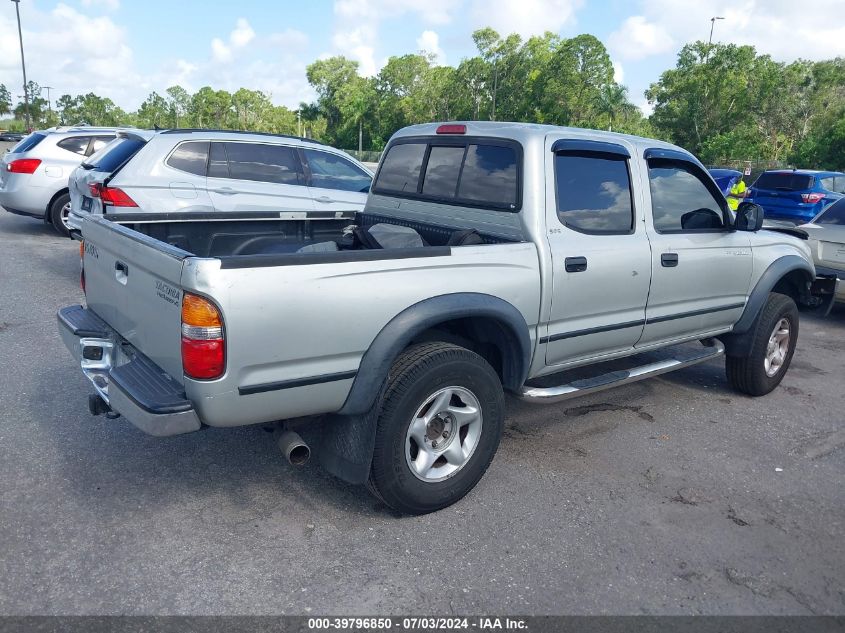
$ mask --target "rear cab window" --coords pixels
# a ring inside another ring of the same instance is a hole
[[[504,139],[469,137],[444,138],[436,137],[416,138],[399,139],[387,151],[373,187],[373,193],[457,205],[518,212],[521,205],[520,176],[521,162],[521,147],[515,142]]]

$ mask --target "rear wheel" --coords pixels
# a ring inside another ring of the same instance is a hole
[[[726,357],[726,371],[729,382],[735,389],[753,396],[761,396],[769,393],[782,381],[792,359],[797,341],[799,322],[798,310],[796,304],[790,297],[777,293],[771,293],[759,317],[753,333],[751,352],[747,357]]]
[[[404,352],[391,369],[377,425],[377,436],[368,486],[373,493],[393,509],[410,514],[422,514],[440,509],[458,501],[478,483],[492,460],[501,438],[504,416],[504,396],[498,375],[484,359],[470,350],[447,343],[433,342],[414,346]]]
[[[55,198],[49,209],[51,223],[57,232],[62,236],[69,237],[70,233],[70,228],[67,223],[68,217],[70,210],[70,197],[68,193],[64,193]]]

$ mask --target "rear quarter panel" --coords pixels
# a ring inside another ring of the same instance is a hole
[[[298,379],[357,370],[363,355],[383,327],[399,312],[429,297],[461,292],[487,293],[509,302],[523,314],[534,342],[540,302],[540,280],[537,249],[532,242],[452,248],[451,256],[292,266],[222,269],[220,259],[191,259],[186,262],[182,282],[184,289],[212,297],[221,308],[226,335],[226,374],[216,381],[185,380],[186,392],[199,411],[203,422],[213,426],[233,426],[336,411],[342,406],[351,387],[352,379],[239,396],[238,387]]]

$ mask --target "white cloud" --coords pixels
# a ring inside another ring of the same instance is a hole
[[[221,39],[216,37],[211,40],[212,58],[216,61],[222,63],[228,63],[232,61],[234,57],[234,51],[246,47],[255,37],[255,32],[247,20],[243,18],[239,18],[236,22],[236,27],[230,34],[228,40],[228,44]]]
[[[475,28],[490,26],[502,35],[517,33],[525,38],[535,35],[541,35],[547,31],[558,32],[566,25],[575,20],[575,13],[583,4],[582,0],[473,0],[470,11],[473,24]]]
[[[102,7],[104,9],[110,11],[116,11],[120,6],[120,0],[82,0],[81,3],[83,7],[90,8]]]
[[[445,65],[446,59],[445,53],[439,43],[439,37],[437,33],[430,30],[425,30],[416,41],[418,49],[434,56],[434,60],[437,65]]]
[[[609,48],[622,59],[637,60],[654,55],[668,52],[674,49],[675,43],[669,33],[662,25],[648,21],[644,16],[638,15],[627,18],[619,29],[610,34],[608,41]]]
[[[230,40],[233,46],[239,48],[244,47],[255,38],[255,32],[250,25],[247,20],[243,18],[239,18],[236,23],[236,27],[230,35]]]
[[[614,73],[614,82],[621,84],[624,82],[624,69],[621,63],[616,60],[612,60],[612,64]]]
[[[386,60],[382,59],[376,60],[376,51],[379,44],[379,29],[383,21],[398,19],[410,14],[421,19],[423,23],[435,25],[449,23],[457,4],[454,0],[335,0],[334,5],[335,22],[332,43],[335,52],[351,58],[359,63],[359,74],[366,76],[375,75]]]
[[[723,15],[726,19],[715,22],[713,42],[753,45],[761,53],[769,54],[779,61],[790,61],[800,58],[816,60],[845,55],[845,23],[840,19],[819,19],[819,16],[842,16],[842,0],[815,0],[809,4],[790,0],[717,0],[711,3],[690,3],[671,0],[643,0],[641,14],[650,22],[658,25],[680,42],[708,39],[711,24],[710,17]]]
[[[233,57],[231,48],[224,43],[220,38],[213,38],[211,42],[212,57],[216,62],[227,63],[231,62]]]

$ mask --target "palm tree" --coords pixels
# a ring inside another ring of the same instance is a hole
[[[612,131],[613,122],[615,117],[623,114],[629,111],[632,105],[628,100],[627,95],[628,91],[626,87],[617,83],[613,83],[605,85],[601,88],[597,99],[599,110],[609,115],[609,122],[608,131]]]

